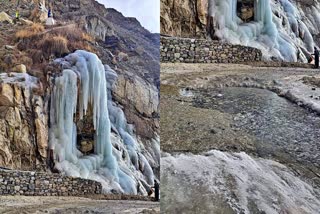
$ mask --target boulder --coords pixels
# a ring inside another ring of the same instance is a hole
[[[11,24],[13,24],[13,20],[12,19],[7,13],[3,12],[1,12],[0,15],[0,22],[7,22]]]
[[[8,50],[14,50],[16,48],[14,46],[6,45],[5,44],[5,49]]]
[[[80,151],[83,153],[88,153],[93,151],[94,147],[94,142],[92,141],[87,140],[89,141],[81,141],[80,144]]]
[[[13,68],[13,72],[20,73],[26,73],[27,71],[27,69],[25,65],[23,64],[19,64],[21,65],[18,65]]]

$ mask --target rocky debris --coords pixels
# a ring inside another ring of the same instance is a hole
[[[161,0],[161,33],[168,35],[182,37],[191,37],[206,38],[206,31],[208,11],[208,0]]]
[[[161,53],[161,62],[174,62],[197,63],[230,63],[249,62],[262,61],[262,54],[259,49],[238,45],[233,45],[216,41],[212,41],[208,40],[200,39],[178,38],[174,37],[161,37],[161,45],[160,49]]]
[[[64,176],[59,174],[50,174],[38,172],[20,171],[16,171],[0,170],[0,190],[0,195],[14,195],[37,196],[79,196],[88,195],[101,194],[102,190],[102,186],[99,182],[85,179]]]
[[[0,22],[7,22],[11,24],[13,24],[12,18],[6,13],[5,12],[1,12],[0,15]]]

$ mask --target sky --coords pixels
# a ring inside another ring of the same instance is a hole
[[[158,0],[99,0],[97,1],[103,4],[108,8],[114,8],[122,13],[124,16],[129,17],[133,17],[137,18],[141,25],[153,33],[159,33],[160,31],[160,1]]]

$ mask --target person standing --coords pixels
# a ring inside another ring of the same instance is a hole
[[[160,186],[157,180],[154,180],[155,195],[155,201],[159,201],[160,199]]]
[[[314,46],[314,50],[315,64],[315,68],[318,69],[319,67],[319,50],[315,47]]]

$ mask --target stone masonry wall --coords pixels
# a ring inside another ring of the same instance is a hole
[[[15,195],[38,196],[78,196],[100,194],[102,190],[102,187],[100,183],[95,181],[78,178],[63,176],[59,174],[50,174],[38,172],[21,171],[1,170],[0,168],[0,195]]]
[[[178,38],[176,37],[161,37],[161,45],[160,49],[161,53],[161,62],[166,62],[201,63],[237,63],[246,62],[261,61],[262,57],[262,54],[260,50],[255,48],[245,46],[228,44],[217,41],[213,41],[201,39]]]

